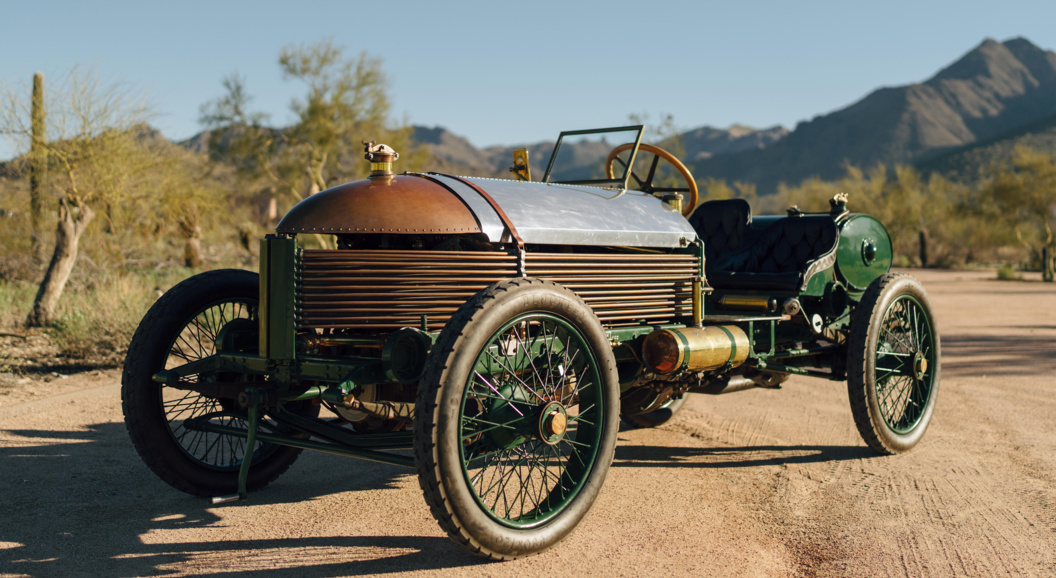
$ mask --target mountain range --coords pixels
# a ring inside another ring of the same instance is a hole
[[[915,164],[925,169],[971,173],[971,165],[1011,149],[1011,142],[1023,142],[1056,151],[1056,53],[1039,48],[1023,37],[1000,42],[988,39],[922,83],[877,89],[849,106],[798,124],[792,132],[779,126],[759,130],[737,124],[725,129],[704,126],[681,134],[685,160],[698,180],[712,178],[734,182],[754,183],[761,194],[774,193],[780,183],[796,184],[807,178],[837,179],[844,173],[846,164],[860,166]],[[505,176],[515,146],[478,149],[465,139],[442,128],[415,127],[413,136],[418,143],[430,147],[440,170],[460,170],[494,176]],[[547,162],[552,142],[527,145],[534,168]]]

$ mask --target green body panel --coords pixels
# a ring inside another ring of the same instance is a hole
[[[260,351],[262,357],[278,360],[289,360],[295,358],[295,309],[296,287],[295,281],[296,245],[294,239],[269,235],[260,241],[260,308],[259,315],[261,324],[260,339]]]
[[[813,275],[808,281],[806,288],[799,295],[821,296],[825,295],[826,287],[834,281],[835,274],[834,267],[830,267]]]
[[[875,279],[889,271],[893,260],[893,251],[890,237],[886,229],[880,221],[870,215],[858,214],[851,216],[840,223],[840,236],[837,252],[836,268],[840,277],[849,285],[848,289],[864,290]]]

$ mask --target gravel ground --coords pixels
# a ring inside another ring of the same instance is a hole
[[[117,371],[96,372],[45,381],[0,378],[0,574],[44,576],[239,575],[268,576],[444,575],[503,576],[1056,576],[1056,286],[1037,281],[997,282],[993,273],[917,271],[936,307],[943,348],[942,382],[935,417],[921,445],[905,455],[879,458],[861,442],[852,420],[844,384],[794,376],[781,390],[754,390],[716,397],[693,396],[675,420],[656,430],[621,430],[614,466],[590,515],[569,539],[542,555],[507,563],[482,563],[450,542],[431,518],[412,471],[322,454],[305,454],[285,476],[247,501],[217,507],[169,488],[150,474],[132,448],[122,424]]]

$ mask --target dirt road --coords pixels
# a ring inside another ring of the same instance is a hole
[[[794,376],[781,391],[755,390],[716,397],[693,396],[675,421],[657,430],[622,430],[615,461],[598,503],[571,538],[543,555],[507,563],[481,563],[451,543],[432,520],[411,471],[321,454],[307,454],[282,478],[247,501],[217,507],[169,488],[150,474],[132,449],[122,422],[116,372],[72,377],[40,394],[0,397],[0,574],[45,576],[224,575],[283,576],[398,575],[549,576],[1054,576],[1056,566],[1056,286],[1039,282],[997,282],[992,274],[918,271],[936,306],[943,346],[942,381],[934,420],[922,443],[905,456],[877,457],[860,441],[851,417],[844,384]]]

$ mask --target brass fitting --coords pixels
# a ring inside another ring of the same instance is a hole
[[[394,175],[391,164],[399,158],[399,154],[393,149],[387,145],[383,144],[378,144],[373,141],[361,141],[365,148],[365,157],[371,164],[370,178]]]
[[[665,194],[662,198],[662,200],[676,210],[681,212],[683,208],[684,196],[680,193],[676,192],[674,193]]]

